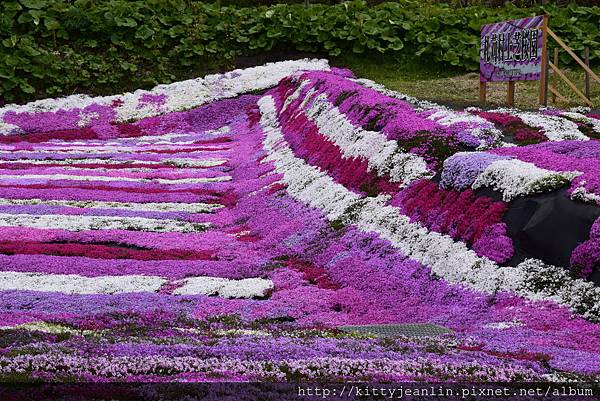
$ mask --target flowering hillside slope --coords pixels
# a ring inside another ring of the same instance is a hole
[[[388,91],[372,82],[354,79],[349,71],[330,69],[325,61],[308,60],[273,64],[105,99],[74,97],[0,109],[0,312],[2,318],[0,370],[1,380],[103,381],[398,380],[488,381],[586,379],[600,378],[600,288],[595,285],[600,245],[597,116],[551,110],[533,114],[508,109],[455,111]],[[569,256],[564,264],[551,264],[552,252],[536,249],[536,222],[555,221],[548,200],[564,206],[582,240],[560,249]],[[377,323],[436,323],[454,332],[438,338],[382,338],[342,332],[339,326]],[[528,202],[530,213],[524,217],[519,202]]]

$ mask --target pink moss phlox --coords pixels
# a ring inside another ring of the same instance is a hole
[[[460,191],[440,189],[437,184],[428,180],[421,180],[414,183],[393,199],[392,204],[401,208],[412,220],[417,221],[434,231],[447,234],[472,246],[479,255],[486,256],[500,264],[511,258],[513,253],[512,240],[506,235],[506,224],[502,222],[502,218],[508,206],[503,202],[493,200],[487,197],[477,197],[471,189]]]

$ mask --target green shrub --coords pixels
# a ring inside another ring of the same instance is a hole
[[[21,101],[76,92],[111,93],[193,77],[231,64],[238,57],[284,50],[292,50],[338,56],[351,52],[360,53],[378,52],[413,57],[420,61],[469,70],[478,69],[479,26],[484,23],[545,13],[551,14],[551,27],[579,54],[587,44],[592,50],[592,60],[600,60],[599,31],[600,7],[584,7],[572,5],[567,7],[541,6],[525,9],[508,6],[501,8],[488,8],[481,6],[458,8],[443,4],[423,6],[421,2],[414,0],[384,3],[371,7],[360,1],[329,5],[278,4],[266,7],[245,8],[227,7],[187,0],[155,0],[137,1],[115,0],[6,0],[0,3],[0,97],[7,101]]]

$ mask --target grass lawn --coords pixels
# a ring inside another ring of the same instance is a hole
[[[350,68],[357,76],[371,79],[390,88],[420,98],[445,103],[451,103],[458,106],[468,106],[478,103],[479,95],[479,72],[466,73],[462,71],[438,68],[433,62],[429,65],[418,65],[413,62],[408,62],[387,57],[377,56],[366,57],[362,55],[331,60],[333,65]],[[538,100],[539,82],[534,81],[516,83],[515,106],[522,108],[530,109],[538,107]],[[557,87],[559,92],[566,98],[568,102],[553,102],[552,95],[549,95],[549,106],[564,107],[582,106],[586,105],[569,86],[560,79],[556,85],[551,75],[549,83]],[[487,102],[492,105],[505,105],[507,87],[507,83],[488,84]],[[564,70],[569,79],[584,93],[584,73],[582,68]],[[594,104],[594,109],[600,109],[600,85],[591,79],[591,99]],[[600,74],[600,68],[594,68],[595,73]]]

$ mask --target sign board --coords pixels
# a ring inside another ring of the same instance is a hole
[[[542,75],[544,40],[545,15],[484,25],[481,28],[480,63],[480,82],[517,81],[538,80],[543,79]]]

